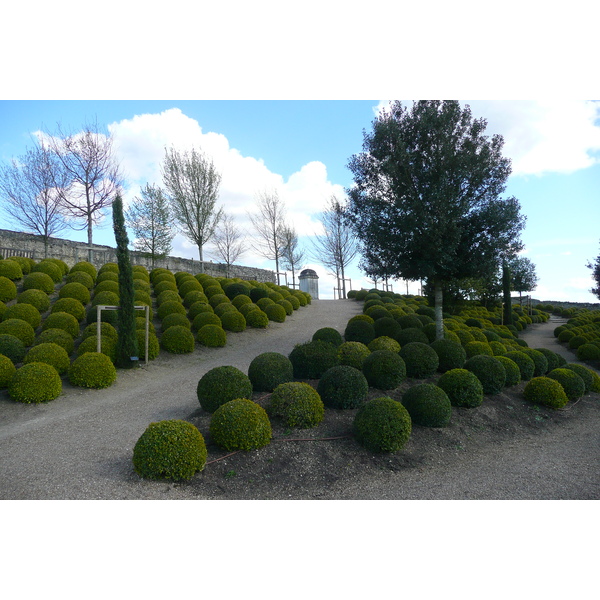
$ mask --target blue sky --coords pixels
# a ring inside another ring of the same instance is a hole
[[[216,101],[32,101],[0,100],[0,160],[6,161],[23,153],[37,130],[55,131],[57,123],[75,131],[87,120],[97,119],[115,138],[118,157],[128,177],[127,203],[133,199],[146,182],[160,183],[159,166],[166,145],[201,148],[210,154],[223,174],[220,202],[250,236],[253,232],[246,213],[253,212],[255,194],[264,189],[277,189],[286,205],[288,221],[296,227],[303,245],[310,248],[310,237],[319,231],[318,214],[331,194],[341,197],[353,179],[346,165],[350,156],[362,150],[363,129],[369,131],[377,110],[388,101],[375,99],[356,101],[246,101],[236,100]],[[598,232],[600,168],[600,102],[560,100],[552,101],[468,101],[475,116],[488,119],[488,134],[499,133],[505,137],[505,155],[513,159],[513,171],[505,194],[517,196],[528,222],[521,239],[525,242],[524,254],[535,263],[540,282],[533,296],[545,300],[592,301],[590,271],[585,264],[600,254],[600,236]],[[322,298],[332,297],[333,281],[322,266],[308,258],[306,266],[317,270]],[[173,254],[197,258],[197,249],[180,236],[176,237]],[[110,219],[94,232],[95,243],[114,244]],[[238,262],[273,269],[270,263],[249,250]],[[354,288],[373,285],[354,267],[349,274]],[[62,235],[84,241],[85,232],[68,231]],[[419,282],[408,282],[409,293],[418,293]],[[406,282],[395,282],[394,291],[406,292]]]

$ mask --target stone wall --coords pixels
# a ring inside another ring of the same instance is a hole
[[[83,243],[57,238],[50,238],[48,248],[48,257],[62,260],[70,267],[83,260],[91,262],[98,268],[108,262],[117,262],[116,249],[109,246],[93,244],[91,252],[89,246]],[[0,229],[0,253],[4,258],[17,255],[30,257],[37,261],[43,260],[45,252],[42,236]],[[211,262],[204,262],[205,272],[216,277],[236,277],[242,279],[276,283],[275,273],[273,271],[237,265],[232,265],[227,276],[227,265]],[[200,264],[198,260],[170,256],[165,259],[156,261],[155,266],[169,269],[173,272],[189,272],[193,274],[200,272]],[[151,260],[136,252],[130,251],[132,264],[146,266],[148,270],[152,269]]]

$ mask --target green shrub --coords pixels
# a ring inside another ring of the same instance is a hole
[[[211,439],[217,446],[228,451],[257,449],[270,444],[272,433],[271,425],[267,413],[262,407],[248,399],[241,398],[229,401],[217,408],[211,419],[209,428]]]
[[[49,314],[42,326],[42,330],[53,328],[63,329],[69,333],[74,338],[78,337],[80,332],[80,326],[78,320],[71,314],[64,312],[57,312]]]
[[[62,391],[62,381],[56,369],[50,365],[42,362],[32,362],[24,365],[16,371],[8,388],[9,396],[15,401],[27,403],[38,403],[51,401],[59,396]]]
[[[584,380],[576,373],[572,369],[556,368],[548,373],[548,377],[557,381],[561,384],[569,400],[572,401],[576,400],[585,394],[586,388]]]
[[[499,341],[495,341],[493,340],[489,342],[489,345],[492,351],[494,356],[501,356],[505,354],[508,350],[506,346],[502,343]]]
[[[457,329],[456,328],[455,333],[459,338],[462,345],[464,346],[469,343],[475,341],[475,339],[473,335],[469,330],[465,329]]]
[[[358,407],[367,397],[369,385],[366,378],[362,372],[350,366],[344,365],[338,365],[327,370],[322,376],[318,383],[317,392],[326,407],[337,409],[352,409]]]
[[[403,360],[406,366],[406,375],[411,378],[423,379],[434,375],[439,365],[439,359],[436,352],[429,344],[418,342],[411,342],[401,347],[399,355]]]
[[[266,305],[264,311],[270,321],[281,323],[285,322],[286,316],[286,311],[284,307],[279,304],[275,304]]]
[[[494,395],[500,393],[505,385],[506,381],[506,372],[503,365],[496,357],[484,355],[476,355],[466,361],[464,368],[474,373],[482,384],[485,395]]]
[[[188,317],[192,322],[198,314],[209,312],[207,313],[214,313],[214,309],[207,303],[198,301],[200,302],[196,302],[189,307],[188,313]]]
[[[63,329],[54,328],[50,328],[45,330],[41,331],[34,343],[35,345],[45,343],[54,343],[64,348],[69,356],[74,352],[74,341],[73,336]]]
[[[378,318],[374,323],[374,329],[376,337],[380,337],[384,336],[396,339],[402,329],[399,324],[393,317],[389,316],[389,317]]]
[[[50,300],[47,294],[40,290],[34,289],[29,289],[17,295],[17,303],[29,304],[35,307],[41,313],[46,312],[50,307]]]
[[[207,450],[203,436],[194,425],[182,420],[166,420],[150,424],[135,444],[133,451],[133,463],[136,473],[145,479],[159,480],[163,479],[178,480],[186,480],[191,478],[195,473],[204,469],[207,458]]]
[[[221,327],[222,323],[218,315],[217,315],[212,312],[202,312],[197,314],[194,318],[192,322],[191,329],[194,331],[198,331],[204,326],[209,324]]]
[[[412,429],[411,417],[405,407],[400,403],[388,397],[381,397],[372,399],[364,403],[358,410],[353,422],[353,433],[357,442],[371,452],[384,453],[396,452],[404,447],[410,437]]]
[[[13,256],[9,259],[18,263],[21,268],[23,275],[30,273],[31,269],[35,264],[35,262],[33,259],[21,256]],[[0,256],[1,259],[1,253]]]
[[[267,297],[263,297],[256,301],[256,304],[259,308],[261,310],[264,312],[266,307],[270,305],[275,304],[273,300]]]
[[[584,343],[577,348],[577,353],[576,353],[578,360],[585,361],[594,361],[600,359],[600,347],[594,344],[590,343]]]
[[[197,336],[198,342],[202,345],[208,347],[225,347],[227,340],[226,331],[221,327],[214,324],[207,324],[198,329]]]
[[[467,359],[477,355],[484,355],[493,356],[494,354],[492,349],[487,342],[474,341],[466,344],[464,348],[467,354]]]
[[[86,318],[86,312],[85,308],[81,302],[74,298],[59,298],[52,306],[51,313],[63,312],[70,314],[75,317],[76,320],[80,322]]]
[[[46,260],[43,260],[37,264],[32,267],[31,273],[45,273],[52,279],[54,283],[58,283],[62,280],[63,274],[62,269],[54,263]]]
[[[78,271],[67,274],[66,279],[66,284],[73,283],[78,283],[84,285],[86,289],[91,290],[94,286],[94,280],[89,274],[82,271]],[[118,281],[118,276],[115,276],[115,281]],[[96,280],[99,281],[99,279]]]
[[[209,304],[214,308],[220,304],[225,303],[230,303],[230,301],[224,293],[217,293],[210,295],[206,292],[208,299]]]
[[[459,407],[472,408],[481,405],[484,397],[483,392],[483,386],[475,374],[468,370],[460,368],[456,368],[445,372],[439,379],[437,384],[447,395],[452,405]]]
[[[11,319],[18,319],[28,322],[35,330],[41,323],[41,316],[39,310],[32,305],[23,303],[18,303],[10,306],[5,310],[1,320],[5,321]]]
[[[376,337],[375,332],[374,325],[366,321],[360,320],[351,320],[347,324],[344,334],[345,341],[354,341],[362,343],[367,346]]]
[[[263,329],[267,327],[269,322],[269,319],[266,313],[259,309],[252,310],[246,314],[246,319],[247,325],[254,328],[261,328]]]
[[[171,301],[182,303],[181,298],[177,292],[172,290],[166,290],[162,292],[157,296],[157,306],[160,307],[163,303]]]
[[[120,290],[118,281],[109,280],[105,280],[96,284],[94,289],[94,293],[98,294],[106,291],[114,293],[118,295]]]
[[[0,333],[0,354],[8,357],[14,364],[21,363],[26,353],[26,349],[25,345],[21,339],[11,334],[6,334]]]
[[[289,382],[280,383],[274,390],[269,399],[269,403],[266,410],[270,416],[281,418],[287,427],[295,427],[303,429],[313,427],[319,424],[324,418],[324,403],[316,390],[305,382]]]
[[[93,264],[87,261],[81,261],[72,266],[68,273],[71,273],[81,271],[88,274],[95,282],[98,274],[97,270]]]
[[[370,316],[363,314],[359,314],[354,316],[349,319],[347,325],[356,321],[364,321],[369,323],[373,325],[375,321]]]
[[[529,381],[534,376],[535,366],[533,359],[519,350],[515,350],[506,353],[504,356],[515,362],[519,368],[521,375],[521,381]]]
[[[109,281],[118,282],[119,278],[118,277],[118,267],[115,271],[109,270],[104,270],[101,268],[95,280],[95,284],[97,285],[105,281]],[[77,275],[84,272],[82,271],[74,273],[74,275]],[[89,274],[85,273],[86,276],[91,278]],[[70,273],[67,277],[67,281],[71,275]]]
[[[191,329],[191,324],[188,318],[185,314],[177,313],[171,313],[163,318],[161,325],[163,330],[166,330],[171,327],[176,325],[186,327],[187,329]]]
[[[158,283],[154,284],[154,292],[158,298],[161,294],[166,291],[170,291],[175,292],[179,297],[178,289],[175,281],[170,280],[166,279],[161,281]]]
[[[158,338],[155,333],[149,331],[148,336],[148,360],[153,360],[158,357],[160,350],[160,346]],[[137,329],[136,332],[138,346],[139,360],[146,360],[145,345],[145,329]]]
[[[237,294],[231,301],[234,306],[239,310],[243,305],[252,304],[252,300],[250,298],[247,294]]]
[[[9,259],[0,260],[0,277],[5,277],[13,281],[19,280],[23,278],[23,273],[19,262]]]
[[[407,410],[413,423],[427,427],[445,427],[449,423],[452,413],[450,400],[444,390],[434,384],[428,383],[422,383],[411,387],[402,395],[402,403]]]
[[[189,291],[184,297],[183,302],[184,306],[189,309],[191,306],[197,302],[200,302],[208,304],[208,299],[204,293],[196,290]]]
[[[68,378],[71,384],[76,386],[88,388],[100,389],[109,387],[116,380],[117,374],[113,363],[108,356],[102,353],[92,352],[87,352],[75,359],[68,371]]]
[[[113,292],[107,291],[103,291],[93,295],[94,296],[91,303],[93,308],[99,305],[114,306],[118,306],[120,302],[119,296]]]
[[[364,359],[362,370],[370,386],[382,390],[389,390],[397,388],[406,378],[407,372],[405,362],[398,353],[386,350],[379,350],[371,353]]]
[[[184,298],[188,293],[192,291],[199,292],[203,293],[203,289],[200,283],[192,275],[190,278],[185,280],[179,287],[178,289],[180,296]]]
[[[163,331],[160,340],[160,346],[167,352],[175,354],[183,354],[193,352],[195,348],[195,341],[193,333],[186,327],[178,325],[174,325]]]
[[[402,316],[398,318],[398,322],[403,329],[415,328],[419,329],[423,327],[423,323],[416,314],[408,314]]]
[[[312,341],[320,340],[324,341],[329,342],[338,347],[344,342],[341,334],[335,329],[331,327],[324,327],[319,329],[314,333],[312,337]]]
[[[587,338],[585,336],[581,335],[575,335],[569,339],[568,344],[569,349],[573,350],[577,350],[579,347],[587,342]]]
[[[443,373],[453,369],[462,369],[467,358],[467,355],[465,350],[460,343],[447,339],[443,339],[441,340],[436,340],[430,343],[430,347],[436,352],[439,362],[437,369],[438,371]]]
[[[117,353],[117,341],[110,338],[100,336],[100,352],[108,357],[113,363],[116,361]],[[98,339],[95,334],[84,339],[77,348],[77,356],[80,356],[88,352],[97,352],[98,344]]]
[[[183,304],[180,301],[170,300],[161,304],[158,308],[157,314],[159,319],[162,321],[167,315],[175,313],[187,316],[187,311]]]
[[[319,379],[329,368],[339,365],[339,360],[337,354],[337,347],[329,342],[317,340],[296,345],[289,355],[289,358],[293,365],[294,377],[298,379]]]
[[[59,298],[73,298],[78,300],[83,306],[89,303],[91,298],[89,290],[83,284],[75,282],[67,283],[60,289],[59,294]],[[118,291],[118,283],[117,285],[117,293]]]
[[[588,393],[592,390],[592,388],[594,381],[594,372],[586,366],[580,365],[576,363],[568,363],[564,365],[564,368],[569,369],[573,371],[583,379],[585,386],[585,392]]]
[[[400,331],[396,337],[396,340],[400,343],[401,347],[416,342],[428,345],[430,343],[427,335],[422,329],[416,328],[408,328]]]
[[[59,374],[65,373],[68,369],[71,363],[68,355],[65,349],[61,346],[55,343],[43,343],[34,346],[28,351],[23,360],[24,364],[28,364],[34,362],[40,362],[48,364],[54,367]]]
[[[34,289],[38,289],[50,295],[54,290],[55,284],[51,277],[45,273],[39,272],[33,272],[26,276],[23,282],[23,290]]]
[[[240,332],[246,330],[246,320],[242,314],[236,309],[226,312],[221,316],[222,325],[223,329],[227,331],[236,332]]]
[[[522,348],[521,351],[532,359],[534,363],[534,377],[545,375],[548,371],[548,362],[544,354],[536,350],[529,348]]]
[[[524,389],[524,396],[527,401],[537,404],[540,404],[555,409],[561,408],[568,403],[568,398],[561,384],[557,380],[543,376],[535,377],[528,382]]]
[[[521,382],[521,372],[518,365],[514,361],[509,358],[505,356],[494,356],[504,366],[506,374],[505,387],[511,387],[517,385]]]
[[[255,357],[251,362],[248,369],[248,376],[252,384],[254,390],[258,392],[272,392],[278,385],[293,381],[293,366],[289,358],[276,352],[265,352]]]
[[[0,275],[0,302],[8,302],[14,300],[17,296],[17,289],[15,284],[9,279]]]
[[[362,370],[365,358],[371,353],[370,349],[365,345],[359,342],[354,342],[345,342],[338,347],[338,357],[340,365],[347,365]]]
[[[109,323],[101,322],[100,325],[100,333],[101,337],[105,337],[111,339],[115,342],[119,341],[118,340],[118,335],[117,331],[115,327]],[[98,332],[98,323],[92,323],[85,328],[82,333],[82,339],[86,339],[92,336],[97,336]]]
[[[375,337],[375,339],[369,343],[368,348],[371,351],[383,350],[387,350],[398,353],[400,350],[400,345],[397,341],[390,337],[386,336]]]
[[[19,338],[25,346],[29,346],[33,343],[35,336],[34,328],[26,320],[15,318],[10,318],[2,321],[0,324],[0,334],[7,334]]]
[[[9,387],[16,372],[16,368],[11,358],[0,353],[0,389],[3,389]]]

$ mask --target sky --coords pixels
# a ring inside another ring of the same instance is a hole
[[[256,213],[256,196],[263,191],[276,189],[285,206],[285,220],[295,228],[307,256],[302,267],[314,269],[319,276],[319,294],[322,299],[334,298],[335,279],[315,258],[313,247],[314,236],[322,233],[319,215],[332,195],[342,199],[353,181],[347,165],[351,156],[362,151],[363,131],[370,132],[376,113],[390,101],[376,98],[369,100],[32,100],[0,100],[0,160],[6,163],[32,146],[39,131],[54,133],[59,123],[64,130],[77,132],[85,122],[95,121],[114,138],[115,152],[126,178],[125,206],[134,201],[146,183],[161,184],[160,165],[166,147],[200,149],[211,157],[222,176],[218,205],[234,216],[237,225],[247,236],[250,247],[237,263],[274,270],[274,262],[266,260],[252,248],[254,231],[248,215]],[[511,158],[513,170],[504,195],[517,197],[527,221],[522,237],[525,247],[522,254],[534,262],[539,281],[532,297],[542,300],[593,302],[591,271],[585,265],[600,254],[599,216],[600,162],[600,101],[559,99],[551,100],[460,100],[471,107],[474,117],[487,119],[487,135],[501,134],[505,139],[504,155]],[[174,240],[172,255],[198,259],[198,249],[179,233]],[[95,243],[115,245],[110,216],[94,232]],[[358,257],[347,274],[353,289],[374,287],[358,268]],[[419,294],[420,282],[392,281],[394,292]],[[86,231],[66,230],[61,236],[85,242]],[[206,255],[217,262],[209,243],[205,248]],[[12,228],[2,216],[2,227]]]

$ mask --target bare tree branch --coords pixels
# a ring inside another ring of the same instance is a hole
[[[298,237],[294,228],[290,226],[284,226],[282,230],[282,243],[281,253],[283,261],[283,268],[292,271],[292,279],[293,283],[292,287],[295,288],[295,273],[302,268],[303,263],[305,259],[305,250],[298,248]]]
[[[242,255],[247,251],[248,247],[245,241],[242,233],[236,225],[233,216],[229,214],[224,214],[219,225],[216,230],[213,240],[214,246],[213,254],[225,263],[227,267],[227,276],[228,278],[231,265]]]

